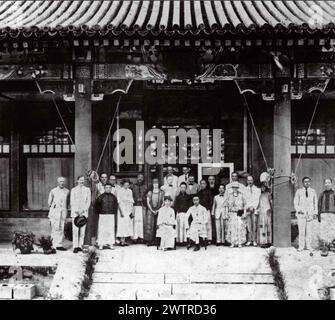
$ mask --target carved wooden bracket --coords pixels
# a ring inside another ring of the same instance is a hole
[[[93,92],[91,98],[92,101],[99,101],[103,100],[104,95],[111,95],[117,92],[121,92],[125,94],[127,94],[130,88],[133,81],[132,79],[119,79],[115,80],[94,80],[92,85],[93,87]]]
[[[249,92],[253,94],[261,94],[265,97],[272,97],[272,95],[274,91],[274,81],[272,80],[261,80],[263,79],[258,80],[252,79],[248,79],[250,80],[235,80],[235,82],[238,88],[240,93],[243,94],[247,92]]]
[[[296,100],[300,100],[303,96],[304,94],[308,94],[314,92],[314,91],[322,93],[325,91],[330,80],[331,79],[301,79],[299,80],[295,80],[291,81],[291,99]]]
[[[42,93],[50,93],[63,95],[68,96],[72,96],[74,93],[74,82],[71,80],[66,80],[68,81],[62,80],[38,80],[38,85]]]

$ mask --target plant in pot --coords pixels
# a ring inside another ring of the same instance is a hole
[[[35,238],[35,235],[31,232],[15,232],[13,238],[12,242],[13,248],[14,250],[18,250],[23,254],[29,254],[34,249],[33,246]]]
[[[56,253],[56,251],[53,247],[53,241],[51,237],[49,236],[46,237],[42,236],[39,240],[40,246],[42,247],[44,254],[52,254]]]

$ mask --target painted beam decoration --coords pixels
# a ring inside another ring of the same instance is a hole
[[[31,80],[35,78],[50,80],[69,80],[73,78],[72,64],[49,64],[45,65],[41,64],[23,64],[21,65],[0,65],[0,80]]]
[[[110,80],[121,79],[144,80],[167,80],[167,75],[163,73],[156,70],[154,66],[150,65],[146,65],[142,64],[143,65],[129,64],[94,64],[93,69],[93,80]]]

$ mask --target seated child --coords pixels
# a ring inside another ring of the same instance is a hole
[[[171,207],[172,199],[170,196],[164,196],[164,206],[160,208],[158,212],[157,225],[157,230],[156,237],[160,239],[160,249],[162,250],[173,249],[175,246],[176,231],[175,228],[176,224],[175,213]]]
[[[187,214],[189,224],[187,227],[190,240],[194,242],[195,246],[194,251],[200,251],[200,238],[206,242],[207,234],[207,227],[208,219],[207,212],[206,208],[200,205],[199,196],[193,196],[193,206],[188,209]],[[191,245],[189,243],[188,248],[189,249]]]

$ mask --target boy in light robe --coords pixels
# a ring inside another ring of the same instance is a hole
[[[168,249],[173,249],[175,246],[176,231],[175,228],[176,224],[175,213],[171,207],[172,199],[170,196],[164,196],[164,206],[158,210],[157,227],[158,227],[156,237],[160,238],[160,244],[159,248],[165,251]]]
[[[206,248],[207,229],[208,217],[206,208],[201,205],[199,198],[196,194],[193,198],[193,206],[188,209],[187,213],[188,221],[188,225],[187,227],[190,240],[195,243],[194,251],[200,251],[200,237],[205,243]],[[191,243],[188,244],[188,250],[191,246]]]

